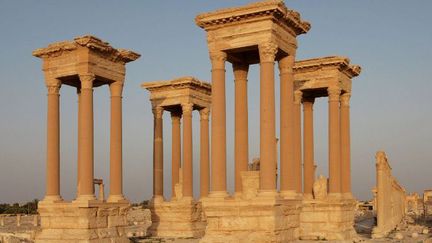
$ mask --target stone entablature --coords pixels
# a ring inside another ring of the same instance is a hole
[[[295,80],[295,84],[294,89],[304,92],[304,97],[324,97],[328,96],[327,91],[328,88],[339,87],[344,92],[351,92],[352,83],[351,79],[359,75],[361,71],[361,66],[350,64],[349,58],[338,56],[330,56],[328,57],[316,58],[304,60],[296,61],[294,66]]]
[[[376,195],[377,226],[373,229],[372,236],[374,238],[383,238],[395,228],[402,220],[406,212],[406,194],[405,190],[398,182],[391,172],[392,168],[391,168],[386,155],[384,151],[378,151],[376,154],[377,194]]]

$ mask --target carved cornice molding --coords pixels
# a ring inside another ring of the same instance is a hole
[[[278,45],[272,42],[267,42],[265,43],[259,44],[258,48],[259,50],[260,62],[274,62],[275,60],[276,55],[278,51]]]
[[[199,14],[195,19],[196,24],[200,27],[206,30],[213,27],[238,22],[245,21],[256,18],[269,17],[273,18],[281,22],[285,25],[293,29],[293,32],[297,35],[303,34],[309,31],[310,27],[310,23],[302,20],[299,13],[293,10],[287,8],[282,0],[268,0],[245,5],[245,6],[221,9],[211,12]]]
[[[141,87],[151,92],[166,91],[171,90],[188,88],[199,92],[207,95],[211,95],[211,84],[191,76],[186,76],[170,80],[157,81],[149,82],[145,82],[141,84]]]
[[[341,72],[346,74],[350,78],[358,76],[361,72],[361,67],[358,65],[350,65],[350,59],[346,57],[338,56],[329,56],[327,57],[315,58],[311,59],[296,61],[294,67],[294,71],[297,73],[302,73],[311,72],[323,68],[328,67],[332,67],[337,68]]]
[[[75,50],[81,47],[87,48],[112,61],[117,62],[127,63],[135,60],[139,58],[140,54],[134,52],[129,50],[121,49],[116,49],[110,46],[108,42],[105,42],[98,38],[90,35],[84,35],[86,36],[77,37],[72,41],[66,41],[58,42],[50,44],[45,48],[36,49],[32,52],[33,56],[41,58],[45,58],[56,57],[61,55]]]

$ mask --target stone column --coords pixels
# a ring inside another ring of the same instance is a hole
[[[200,110],[200,198],[207,197],[209,192],[209,174],[210,170],[209,165],[209,115],[210,111],[208,107]]]
[[[80,195],[79,189],[80,191],[80,178],[81,178],[80,174],[81,168],[80,170],[80,165],[79,158],[81,157],[80,152],[80,146],[78,146],[77,149],[77,187],[76,196],[77,198],[79,194]],[[78,116],[77,114],[78,122],[77,120],[78,127],[78,131],[82,130],[80,128],[80,114],[81,112],[79,111],[80,107],[81,88],[79,87],[77,87],[78,107]],[[79,132],[78,133],[78,141],[79,139]]]
[[[329,117],[329,193],[339,194],[341,190],[340,182],[341,184],[340,175],[340,116],[339,105],[341,89],[337,88],[328,88],[328,95]]]
[[[60,193],[60,124],[59,91],[62,83],[58,80],[47,81],[47,87],[48,91],[47,98],[48,96],[47,113],[47,147],[46,182],[46,194],[44,200],[47,201],[58,201],[62,200]]]
[[[226,190],[226,106],[225,83],[225,62],[227,57],[226,53],[220,51],[215,52],[210,52],[210,56],[212,67],[212,82],[211,109],[212,113],[211,130],[211,191],[210,196],[217,197],[224,197],[228,196]]]
[[[303,122],[304,123],[303,130],[304,138],[303,142],[304,146],[304,152],[303,156],[304,162],[304,172],[303,170],[304,176],[303,178],[304,182],[304,197],[308,198],[312,198],[314,178],[314,144],[313,109],[314,98],[303,98],[303,113],[304,117]]]
[[[274,74],[274,64],[275,58],[278,48],[276,44],[270,42],[259,45],[260,65],[260,192],[276,192],[276,167],[277,163],[275,151],[276,151],[275,114],[275,97]]]
[[[234,147],[235,155],[235,194],[240,194],[242,191],[242,186],[241,171],[247,171],[248,169],[249,154],[248,147],[248,114],[247,77],[249,65],[245,64],[235,63],[234,62],[233,67],[235,82],[235,149]]]
[[[118,202],[124,200],[122,182],[122,126],[122,98],[123,82],[115,82],[110,84],[111,100],[111,117],[110,140],[110,193],[107,202]],[[103,188],[103,185],[100,186]]]
[[[295,59],[294,55],[282,57],[279,61],[280,79],[280,190],[282,194],[292,194],[296,190],[294,178],[295,179],[293,167],[295,166],[294,153],[294,120],[293,116],[294,112],[294,100],[293,89],[294,77],[293,68]]]
[[[171,112],[172,126],[172,197],[175,197],[175,185],[180,182],[179,181],[179,172],[181,160],[181,131],[180,127],[181,121],[181,112]]]
[[[301,141],[302,143],[301,134],[301,109],[302,95],[303,95],[301,91],[294,91],[294,111],[293,115],[294,119],[294,134],[293,132],[294,140],[294,164],[293,171],[294,177],[295,189],[297,193],[302,193],[302,150]]]
[[[193,103],[182,103],[183,123],[183,181],[183,193],[184,197],[189,198],[193,198],[193,155],[192,132],[192,119]]]
[[[79,192],[77,200],[95,200],[93,181],[94,177],[94,137],[93,128],[94,124],[93,115],[93,82],[95,78],[94,74],[87,74],[79,76],[81,83],[81,91],[79,105],[79,125],[80,130],[78,131],[79,135],[78,143],[79,151],[79,170],[80,168],[79,177]]]
[[[163,141],[163,107],[159,106],[153,107],[154,123],[154,132],[153,155],[153,198],[157,200],[163,200]]]
[[[351,196],[351,181],[350,144],[350,101],[351,93],[348,92],[341,95],[340,114],[341,115],[340,119],[341,125],[340,123],[341,128],[340,132],[341,138],[341,192],[347,196]]]

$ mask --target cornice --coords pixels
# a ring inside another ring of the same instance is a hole
[[[145,82],[141,84],[141,87],[150,91],[150,92],[155,91],[171,89],[176,89],[189,88],[191,89],[203,91],[209,94],[211,93],[211,84],[200,80],[194,77],[190,76],[186,76],[182,77],[170,80],[157,81],[149,82]]]
[[[272,17],[282,22],[286,25],[291,27],[297,35],[303,34],[309,31],[310,27],[310,23],[302,20],[299,13],[293,10],[287,8],[282,0],[269,0],[248,4],[241,7],[235,7],[222,9],[211,12],[203,13],[196,16],[195,21],[198,26],[204,29],[206,29],[220,25],[231,23],[238,22],[265,16]]]
[[[56,57],[68,52],[74,51],[80,47],[84,47],[89,49],[99,54],[109,58],[110,60],[115,61],[126,63],[133,61],[139,58],[140,54],[134,52],[129,50],[121,49],[116,49],[111,46],[108,42],[105,42],[98,38],[94,36],[88,35],[77,37],[72,41],[65,41],[53,43],[48,45],[47,47],[34,50],[32,54],[37,57],[42,58]]]
[[[296,61],[294,67],[294,73],[301,73],[313,71],[320,68],[328,67],[332,67],[336,68],[340,71],[348,75],[350,78],[358,76],[361,72],[361,67],[358,65],[350,65],[350,59],[346,57],[338,56],[329,56],[327,57],[315,58],[311,59]]]

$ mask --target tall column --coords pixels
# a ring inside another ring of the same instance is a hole
[[[183,193],[184,197],[193,198],[193,155],[192,132],[192,119],[193,103],[186,103],[182,104],[183,122],[183,181]]]
[[[47,111],[47,146],[46,179],[46,193],[44,201],[61,201],[62,199],[60,195],[60,117],[59,110],[60,112],[59,103],[59,91],[61,86],[61,82],[55,79],[51,81],[47,81],[48,98]]]
[[[78,140],[79,154],[79,170],[80,168],[79,177],[79,192],[77,200],[95,200],[93,180],[94,178],[94,135],[93,128],[94,124],[93,115],[93,82],[95,78],[94,74],[78,75],[81,82],[81,91],[79,105],[79,136]]]
[[[116,202],[120,201],[125,200],[123,195],[122,166],[122,98],[123,82],[115,82],[110,84],[111,102],[111,116],[110,139],[110,193],[107,202]]]
[[[153,154],[153,198],[159,200],[163,200],[163,141],[163,107],[159,106],[153,107],[154,123],[154,131]]]
[[[274,64],[275,58],[278,48],[276,44],[270,42],[259,45],[260,65],[260,192],[274,192],[276,189],[276,164],[277,166],[276,153],[275,112],[275,97],[274,74]]]
[[[210,170],[209,165],[209,115],[210,111],[208,107],[200,110],[200,198],[207,197],[209,192],[209,174]]]
[[[235,63],[233,67],[235,82],[235,193],[238,194],[242,192],[242,188],[241,171],[247,171],[248,167],[249,156],[248,145],[248,109],[247,82],[247,77],[249,65],[245,64]]]
[[[293,112],[294,120],[294,162],[293,173],[294,175],[295,189],[297,193],[302,193],[302,150],[301,141],[302,143],[301,134],[301,109],[302,95],[303,95],[301,91],[295,91],[294,94],[294,114]]]
[[[329,118],[329,193],[340,193],[341,189],[340,170],[340,116],[339,105],[341,89],[337,88],[328,88]]]
[[[181,131],[180,127],[181,121],[181,112],[171,112],[172,126],[172,197],[176,196],[175,195],[175,185],[180,182],[179,181],[179,172],[181,160]]]
[[[294,145],[295,143],[293,133],[294,135],[294,98],[293,91],[294,77],[293,68],[295,59],[294,55],[282,57],[279,61],[280,79],[280,190],[282,194],[293,194],[294,190],[296,192],[294,171],[293,169],[295,165],[294,155]]]
[[[303,169],[304,177],[303,176],[304,183],[304,196],[307,198],[312,198],[314,178],[314,135],[313,128],[314,130],[313,123],[313,108],[314,98],[303,98],[303,113],[304,117],[303,122],[304,126],[303,127],[304,141],[303,139],[304,148],[304,152],[303,156],[304,162],[304,171]]]
[[[351,178],[350,147],[350,101],[351,93],[348,92],[341,95],[340,113],[341,131],[340,129],[341,135],[341,192],[347,196],[351,196]]]
[[[212,113],[211,130],[211,191],[210,196],[217,197],[223,197],[227,196],[226,187],[226,106],[225,83],[225,62],[227,57],[226,53],[220,51],[215,52],[210,52],[210,56],[212,67],[212,82],[211,109]]]
[[[81,157],[80,152],[80,146],[78,146],[77,149],[77,186],[76,196],[77,198],[79,194],[80,196],[79,188],[80,190],[80,177],[81,179],[80,173],[81,169],[80,168],[79,158]],[[78,121],[78,131],[82,130],[80,128],[80,114],[81,112],[79,111],[80,107],[81,87],[77,87],[78,106],[78,117],[77,115]],[[79,132],[78,133],[78,141],[79,139]]]

